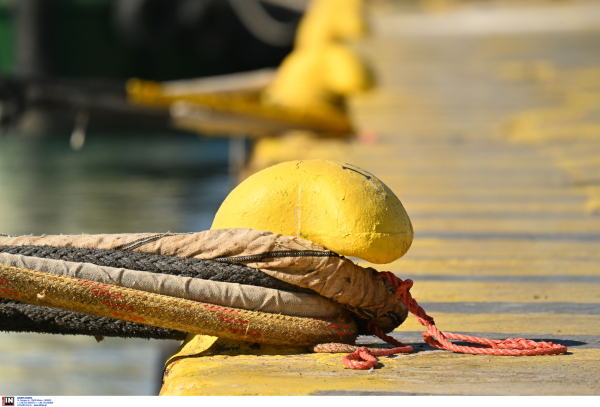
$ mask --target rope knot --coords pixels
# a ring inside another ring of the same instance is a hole
[[[378,362],[377,358],[373,356],[369,348],[365,347],[360,347],[360,348],[344,357],[343,364],[347,367],[351,369],[358,370],[364,370],[372,368],[377,366]]]

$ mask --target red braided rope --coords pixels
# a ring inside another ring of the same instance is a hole
[[[425,341],[433,347],[463,353],[508,356],[524,356],[562,354],[568,350],[565,346],[548,342],[537,342],[520,338],[515,339],[495,340],[451,333],[438,330],[432,317],[428,316],[413,298],[409,291],[414,282],[408,279],[403,281],[390,272],[380,272],[379,277],[388,281],[393,285],[396,295],[408,309],[426,329],[423,335]],[[412,347],[403,345],[402,343],[387,335],[378,327],[369,322],[368,328],[371,333],[397,347],[392,349],[374,351],[364,347],[346,356],[343,360],[344,365],[351,369],[368,369],[374,367],[378,364],[376,356],[387,356],[399,353],[412,353]],[[448,339],[465,341],[481,345],[481,347],[459,346],[448,341]]]

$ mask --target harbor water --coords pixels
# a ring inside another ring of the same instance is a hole
[[[214,215],[230,189],[227,139],[205,139],[192,135],[177,133],[143,134],[89,133],[82,150],[72,151],[69,142],[69,133],[33,137],[13,133],[0,135],[0,234],[16,235],[145,232],[189,232],[209,229]],[[162,366],[167,352],[177,346],[176,341],[108,338],[98,343],[93,337],[50,335],[27,333],[0,333],[0,393],[12,395],[153,395],[158,393]]]

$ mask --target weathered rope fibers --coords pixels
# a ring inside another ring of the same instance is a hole
[[[80,311],[90,314],[121,319],[193,333],[199,333],[232,339],[268,343],[276,345],[307,346],[323,342],[353,342],[356,336],[356,326],[353,319],[346,313],[335,318],[307,318],[259,312],[220,306],[111,285],[0,264],[0,289],[3,297],[20,300],[27,303]]]
[[[270,276],[260,270],[243,265],[216,261],[166,256],[128,251],[45,246],[0,246],[0,252],[10,254],[52,259],[81,263],[90,263],[96,265],[165,274],[222,282],[236,283],[293,292],[305,292],[314,294],[314,291],[287,283]]]
[[[98,265],[182,276],[222,282],[230,282],[295,292],[315,293],[311,290],[295,286],[272,277],[257,269],[242,265],[223,263],[207,260],[173,257],[126,251],[43,246],[0,246],[0,252],[15,255],[20,255],[81,263],[90,263]],[[180,332],[170,330],[155,332],[147,326],[130,322],[123,326],[122,321],[92,316],[65,310],[56,310],[46,307],[42,310],[37,306],[12,301],[0,307],[0,314],[10,314],[11,318],[0,324],[0,330],[19,332],[30,332],[92,335],[152,338],[160,339],[166,336],[181,337]],[[366,321],[361,324],[362,331],[366,332]],[[40,317],[44,312],[48,313],[47,319]],[[113,321],[113,326],[109,326],[108,321]]]
[[[70,247],[34,246],[0,246],[0,252],[11,254],[91,264],[174,275],[222,282],[237,283],[294,292],[313,292],[308,289],[301,288],[274,278],[257,269],[241,265],[214,261],[172,257],[117,250],[85,249]],[[30,332],[58,334],[154,339],[184,339],[186,334],[180,331],[158,328],[132,322],[47,307],[42,307],[6,299],[0,299],[0,331],[13,332]]]
[[[179,331],[161,328],[110,318],[42,306],[38,306],[12,300],[0,298],[0,331],[11,332],[29,332],[68,335],[83,335],[131,338],[184,340],[187,333]]]

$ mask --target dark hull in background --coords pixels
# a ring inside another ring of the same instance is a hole
[[[168,113],[133,107],[126,100],[125,81],[132,77],[162,81],[224,74],[277,66],[291,50],[294,32],[301,16],[301,11],[274,5],[270,2],[226,0],[20,0],[16,1],[0,1],[0,129],[18,125],[22,133],[48,133],[48,129],[70,129],[80,111],[91,117],[90,126],[105,129],[125,127],[163,129],[170,127]]]
[[[124,79],[134,77],[158,80],[166,80],[222,74],[277,66],[291,50],[291,37],[268,44],[257,38],[250,27],[239,18],[241,10],[235,10],[227,0],[19,0],[0,2],[0,73],[7,76],[18,75],[24,76],[43,75]],[[275,6],[267,2],[260,2],[261,7],[276,22],[285,22],[293,31],[301,15],[298,11]]]

